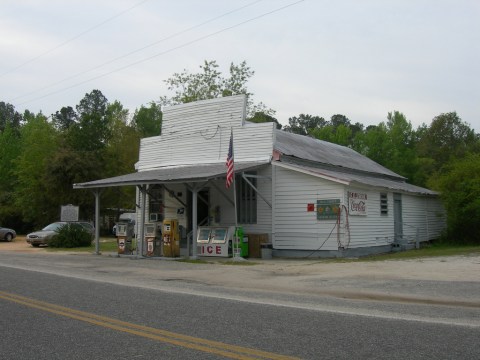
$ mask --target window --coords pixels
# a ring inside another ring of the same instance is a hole
[[[162,221],[164,214],[163,193],[163,189],[161,185],[154,185],[149,187],[148,191],[149,199],[149,211],[150,215],[157,214],[157,221]]]
[[[237,219],[239,223],[246,224],[256,224],[257,220],[257,195],[255,191],[247,182],[241,175],[237,175],[236,180],[237,204]],[[248,175],[256,175],[256,172],[249,172],[245,174],[248,180],[253,186],[257,187],[257,179],[254,177],[248,177]]]
[[[386,193],[380,193],[380,211],[381,215],[388,215],[388,194]]]

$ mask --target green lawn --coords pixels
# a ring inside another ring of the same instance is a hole
[[[100,252],[116,252],[118,248],[117,242],[116,238],[100,238]],[[75,252],[95,252],[95,243],[87,247],[69,248],[53,248],[47,247],[46,249],[47,251],[56,252],[64,251]]]
[[[355,259],[345,259],[345,261],[375,261],[394,260],[411,259],[431,257],[451,256],[460,255],[476,255],[480,254],[480,245],[461,245],[439,244],[430,244],[432,245],[427,245],[417,250],[417,249],[392,253],[368,256]]]

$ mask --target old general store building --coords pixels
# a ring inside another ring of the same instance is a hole
[[[393,247],[414,241],[423,242],[438,238],[445,225],[445,215],[437,193],[427,189],[408,184],[403,177],[346,147],[278,130],[273,123],[250,123],[245,120],[246,98],[242,95],[171,106],[164,109],[161,135],[142,139],[135,173],[75,185],[75,187],[96,189],[113,186],[137,186],[137,224],[154,219],[177,219],[184,232],[181,247],[186,247],[187,235],[195,244],[195,233],[200,225],[241,226],[251,239],[260,236],[263,240],[272,244],[273,256],[300,257],[353,256],[390,251]],[[233,187],[225,188],[226,169],[225,164],[231,133],[233,133],[236,202]],[[140,226],[137,232],[141,239],[143,232]],[[197,254],[195,245],[192,253]]]

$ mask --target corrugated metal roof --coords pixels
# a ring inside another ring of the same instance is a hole
[[[144,171],[88,182],[74,184],[73,187],[77,189],[86,188],[95,188],[134,185],[160,183],[173,183],[196,182],[201,182],[226,176],[226,168],[225,163],[217,163],[215,164],[200,164],[188,166],[177,166],[165,167],[154,170]],[[235,163],[235,172],[245,171],[263,166],[271,162],[251,162]]]
[[[301,172],[347,185],[354,186],[355,184],[366,185],[378,188],[381,188],[393,191],[404,192],[425,195],[438,195],[437,192],[424,188],[409,184],[402,180],[397,181],[380,177],[371,176],[330,170],[303,165],[273,161],[272,165],[280,166],[292,170]]]
[[[291,156],[296,158],[308,160],[332,166],[385,175],[401,179],[405,178],[384,167],[370,159],[347,147],[319,140],[306,136],[290,133],[280,130],[275,130],[275,138],[274,149],[287,156]]]

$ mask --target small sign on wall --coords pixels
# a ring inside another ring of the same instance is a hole
[[[328,199],[324,200],[317,200],[317,220],[326,220],[337,219],[338,214],[340,205],[340,199]]]
[[[353,192],[348,192],[349,210],[349,215],[355,215],[366,216],[367,214],[367,194],[365,193]]]
[[[315,211],[315,205],[312,203],[308,203],[307,206],[307,210],[308,212],[312,212]]]

